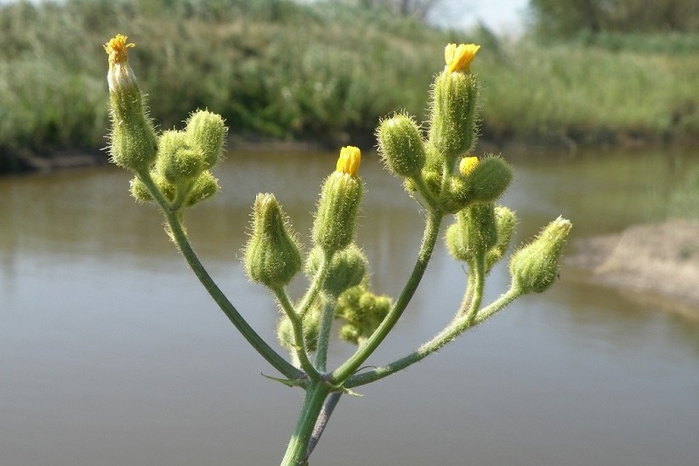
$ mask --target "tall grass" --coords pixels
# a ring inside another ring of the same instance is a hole
[[[426,91],[433,75],[443,67],[442,49],[447,42],[476,41],[484,46],[473,69],[483,77],[485,101],[483,131],[487,138],[544,138],[577,142],[605,142],[640,137],[658,140],[699,137],[699,36],[656,37],[627,39],[612,36],[544,46],[526,40],[513,44],[503,43],[485,30],[466,35],[432,29],[418,22],[336,4],[303,5],[285,0],[67,0],[61,3],[21,2],[0,6],[0,159],[18,151],[49,152],[62,147],[93,149],[104,146],[107,122],[106,57],[101,45],[119,31],[138,44],[129,56],[145,92],[149,94],[151,113],[164,129],[181,123],[193,109],[206,107],[225,116],[233,134],[268,136],[278,138],[318,138],[339,143],[371,136],[380,117],[401,108],[423,118],[426,107]]]

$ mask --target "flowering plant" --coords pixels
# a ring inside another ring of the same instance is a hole
[[[511,181],[512,169],[502,158],[491,155],[480,157],[471,156],[477,137],[479,84],[470,67],[480,47],[474,44],[448,45],[445,51],[446,68],[435,77],[430,98],[429,130],[425,134],[412,117],[401,113],[383,120],[376,131],[380,156],[388,170],[403,180],[406,191],[424,208],[426,219],[422,241],[413,268],[400,294],[395,299],[373,292],[367,274],[368,260],[355,241],[356,222],[364,187],[359,174],[361,151],[351,146],[342,148],[335,170],[323,182],[313,224],[310,252],[303,257],[294,227],[273,194],[259,194],[254,203],[250,237],[244,249],[243,265],[250,279],[269,288],[282,312],[277,331],[279,343],[291,354],[288,360],[257,334],[213,280],[190,245],[183,220],[186,209],[213,196],[220,188],[211,171],[221,159],[227,131],[221,116],[202,110],[191,114],[184,129],[156,132],[126,53],[131,46],[123,35],[117,35],[104,46],[110,60],[108,77],[111,115],[110,154],[114,163],[134,173],[130,193],[139,201],[156,203],[165,217],[166,231],[206,290],[247,341],[282,375],[274,380],[304,390],[305,396],[298,420],[281,465],[305,465],[318,442],[341,395],[393,374],[425,358],[526,293],[544,291],[555,281],[561,251],[572,224],[561,217],[546,226],[538,237],[512,255],[509,264],[512,280],[510,288],[490,304],[482,305],[486,273],[505,256],[516,222],[515,212],[496,203]],[[446,229],[446,247],[454,259],[465,262],[469,276],[463,300],[450,323],[438,334],[410,354],[381,366],[358,371],[392,330],[410,302],[426,270],[446,218],[453,215],[456,221]],[[342,320],[338,337],[358,345],[356,352],[336,368],[326,367],[333,320]],[[302,270],[310,282],[304,295],[295,301],[286,287]]]

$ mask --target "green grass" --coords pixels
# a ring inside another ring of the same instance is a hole
[[[511,45],[482,30],[466,35],[435,30],[410,20],[334,5],[303,6],[287,0],[67,0],[61,4],[24,2],[0,6],[0,151],[0,162],[18,152],[50,153],[61,148],[95,149],[104,146],[108,123],[106,78],[107,60],[101,45],[118,32],[127,35],[138,46],[129,53],[132,65],[149,100],[152,115],[163,129],[178,125],[197,107],[223,114],[235,135],[312,139],[336,143],[370,140],[379,118],[401,108],[424,119],[428,89],[433,75],[443,67],[443,48],[447,42],[475,41],[484,45],[472,69],[482,77],[484,104],[483,134],[490,139],[511,138],[586,143],[609,143],[630,138],[657,141],[699,138],[699,36],[645,37],[609,36],[545,46],[526,40]]]

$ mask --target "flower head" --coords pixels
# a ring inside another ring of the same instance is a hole
[[[361,152],[359,148],[352,146],[346,146],[341,149],[340,156],[337,162],[336,168],[336,172],[348,174],[354,177],[356,177],[361,161]]]
[[[459,171],[463,176],[467,176],[475,169],[479,162],[478,157],[465,157],[460,160],[459,166]]]
[[[458,46],[455,44],[450,44],[446,46],[445,51],[446,71],[450,72],[457,72],[470,73],[470,65],[474,59],[476,54],[480,48],[480,46],[475,44],[459,44]]]
[[[132,43],[127,43],[127,37],[118,33],[116,36],[110,39],[108,43],[104,45],[105,52],[109,55],[109,66],[108,81],[110,93],[116,92],[120,89],[124,89],[128,87],[132,87],[136,85],[136,78],[128,63],[127,49],[136,46]]]

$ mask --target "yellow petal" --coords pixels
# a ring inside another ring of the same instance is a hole
[[[461,72],[468,73],[470,70],[470,65],[474,59],[476,54],[479,50],[481,46],[474,44],[461,44],[457,46],[456,44],[448,44],[445,49],[446,70],[449,72]]]
[[[462,175],[467,176],[475,169],[479,162],[478,157],[464,157],[459,164],[459,171]]]
[[[359,148],[352,146],[346,146],[341,149],[339,158],[337,162],[336,169],[337,172],[348,174],[352,176],[356,176],[361,162],[361,152]]]

